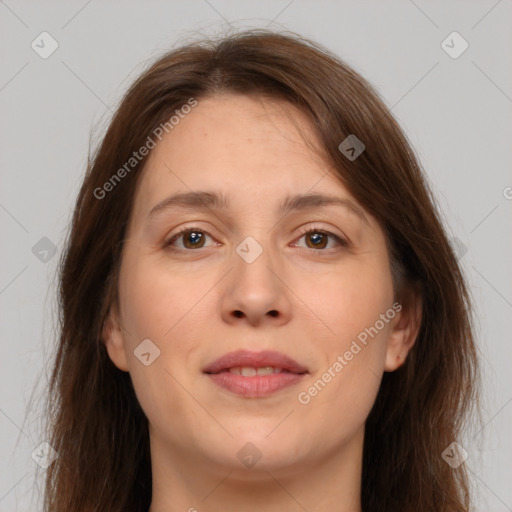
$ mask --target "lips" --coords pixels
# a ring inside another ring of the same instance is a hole
[[[274,351],[251,352],[242,350],[226,354],[203,369],[203,373],[215,384],[224,390],[244,398],[262,398],[271,395],[291,386],[299,384],[309,372],[307,368],[285,355]]]
[[[231,352],[221,357],[203,369],[203,373],[212,374],[216,374],[229,371],[246,376],[256,375],[259,373],[248,372],[247,369],[266,369],[265,373],[269,373],[269,368],[273,369],[273,373],[280,373],[276,370],[297,374],[304,374],[308,372],[307,368],[301,365],[296,361],[289,357],[281,353],[274,351],[269,351],[253,352],[245,350],[238,350],[240,351]]]

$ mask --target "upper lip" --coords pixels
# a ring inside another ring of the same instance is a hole
[[[213,362],[203,369],[203,373],[214,374],[236,367],[248,367],[255,368],[270,367],[279,368],[294,373],[300,374],[309,372],[306,368],[291,358],[279,352],[269,350],[256,352],[245,350],[240,350],[225,354]]]

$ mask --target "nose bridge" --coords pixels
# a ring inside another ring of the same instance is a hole
[[[280,265],[275,256],[274,248],[270,247],[271,239],[265,231],[261,229],[256,236],[248,235],[236,246],[233,256],[233,272],[230,272],[230,284],[223,302],[223,314],[230,322],[234,318],[245,317],[253,326],[268,317],[278,317],[283,319],[289,315],[289,306],[284,285],[278,277]]]
[[[259,295],[264,296],[275,290],[275,274],[271,270],[276,263],[273,255],[274,251],[270,245],[271,241],[267,233],[262,232],[257,235],[258,239],[251,235],[245,237],[235,248],[234,262],[235,270],[234,274],[235,284],[246,285],[250,285],[249,293],[255,296]]]

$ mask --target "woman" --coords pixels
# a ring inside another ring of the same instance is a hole
[[[320,46],[296,36],[255,30],[183,47],[165,54],[137,79],[123,99],[88,169],[77,203],[61,271],[61,335],[49,389],[48,440],[59,456],[46,472],[46,511],[227,511],[464,511],[471,507],[463,450],[457,442],[476,396],[477,361],[466,286],[419,165],[406,138],[372,87],[344,63]]]

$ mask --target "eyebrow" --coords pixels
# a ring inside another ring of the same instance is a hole
[[[153,217],[159,213],[172,208],[179,208],[191,210],[202,209],[217,209],[215,210],[227,209],[229,205],[229,200],[222,192],[208,191],[192,191],[184,193],[178,193],[168,197],[154,206],[149,213],[147,217]],[[299,211],[316,208],[335,205],[344,207],[349,211],[357,216],[365,223],[369,226],[369,222],[362,209],[352,201],[348,199],[320,193],[311,193],[307,194],[302,194],[286,196],[277,209],[277,214],[283,214],[289,211]]]

